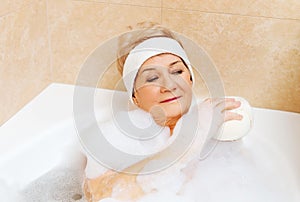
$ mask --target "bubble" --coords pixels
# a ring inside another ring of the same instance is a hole
[[[52,202],[84,202],[86,201],[83,196],[82,188],[83,176],[83,171],[79,170],[65,169],[57,168],[50,171],[29,184],[21,193],[23,198],[23,202],[39,202],[43,201]]]

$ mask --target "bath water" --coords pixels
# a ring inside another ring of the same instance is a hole
[[[179,187],[174,185],[174,190],[162,188],[152,192],[139,199],[138,202],[164,202],[168,201],[177,202],[200,202],[198,201],[211,202],[227,201],[234,202],[251,202],[255,201],[260,202],[268,202],[266,201],[279,202],[285,201],[294,202],[299,201],[299,193],[296,176],[290,169],[289,164],[282,155],[264,143],[265,147],[256,147],[256,150],[251,150],[252,144],[241,142],[229,142],[219,144],[209,157],[198,162],[195,167],[195,172],[191,178],[177,194],[173,191]],[[24,189],[20,191],[14,185],[10,185],[0,181],[0,195],[1,201],[26,202],[38,202],[42,201],[53,202],[85,202],[82,190],[83,173],[82,169],[75,170],[63,168],[57,168],[50,171],[36,180],[32,182]],[[168,185],[164,185],[172,175],[161,175],[156,182],[160,188]],[[168,182],[173,183],[183,184],[182,177],[174,175],[174,179]],[[113,202],[118,201],[113,199],[104,199],[100,202]],[[151,177],[144,179],[150,181],[149,186],[152,184]],[[147,186],[146,182],[143,186]]]
[[[77,170],[65,169],[57,168],[50,171],[36,180],[27,185],[24,189],[20,190],[16,185],[10,185],[4,182],[0,181],[0,197],[1,201],[14,202],[82,202],[86,201],[84,198],[82,191],[82,186],[83,174],[82,170]]]
[[[225,142],[219,143],[215,149],[208,158],[200,161],[196,164],[195,171],[190,181],[185,184],[179,194],[170,193],[165,190],[158,190],[139,200],[139,202],[148,202],[152,201],[161,202],[167,201],[196,202],[202,201],[207,202],[217,202],[221,201],[240,202],[251,202],[255,201],[260,202],[265,202],[269,201],[276,202],[280,202],[284,201],[295,202],[299,201],[299,182],[289,163],[284,156],[277,148],[264,142],[256,141],[256,149],[253,151],[253,142],[235,141],[237,142]],[[161,178],[160,182],[164,182],[168,179]],[[178,179],[178,183],[183,183]]]
[[[83,195],[81,185],[82,185],[83,175],[82,170],[58,169],[54,169],[49,172],[43,176],[36,180],[30,184],[21,192],[26,202],[38,202],[42,201],[61,202],[81,202],[85,201]]]
[[[139,199],[138,202],[165,202],[169,201],[176,202],[218,202],[222,201],[239,202],[266,202],[270,201],[275,202],[280,202],[284,201],[295,202],[299,202],[299,187],[297,184],[299,180],[290,168],[289,163],[280,152],[276,148],[264,142],[256,142],[258,146],[254,152],[252,143],[240,141],[235,142],[230,142],[220,143],[208,158],[199,161],[194,168],[195,172],[189,181],[185,185],[180,177],[174,174],[172,180],[168,179],[173,175],[161,175],[161,173],[157,173],[159,180],[152,181],[153,178],[145,176],[145,181],[142,185],[144,190],[150,190],[154,183],[162,189],[155,190]],[[176,194],[172,189],[174,182],[185,186]],[[110,199],[104,199],[100,202],[119,202],[118,200]],[[170,184],[170,190],[164,188],[169,180]]]

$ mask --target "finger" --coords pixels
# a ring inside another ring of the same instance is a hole
[[[241,102],[239,101],[235,101],[235,99],[233,98],[206,98],[203,103],[209,105],[214,110],[214,114],[217,114],[222,113],[226,110],[230,110],[235,109],[241,106]]]
[[[212,98],[208,98],[206,99],[202,102],[198,103],[198,106],[201,107],[209,108],[213,108],[213,102]]]
[[[220,97],[216,98],[213,98],[209,97],[211,98],[207,98],[203,101],[215,102],[216,103],[223,101],[233,101],[236,99],[232,98],[224,98]]]
[[[227,102],[220,103],[216,106],[219,108],[220,108],[221,112],[225,111],[226,110],[230,110],[235,109],[241,106],[241,102],[239,101],[225,101]]]
[[[212,103],[213,102],[212,98],[207,98],[202,102],[207,103]]]
[[[243,116],[237,113],[232,112],[228,111],[225,111],[224,114],[224,121],[227,122],[225,121],[236,120],[242,120],[243,118]]]
[[[235,98],[207,98],[207,99],[203,101],[208,102],[214,105],[215,106],[219,105],[226,102],[235,102]]]

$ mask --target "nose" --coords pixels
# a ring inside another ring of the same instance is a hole
[[[177,86],[176,81],[174,79],[169,76],[165,76],[161,85],[161,92],[171,92],[175,90],[176,90]]]

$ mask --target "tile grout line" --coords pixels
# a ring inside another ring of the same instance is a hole
[[[260,18],[272,19],[279,20],[285,20],[296,21],[300,21],[300,19],[294,18],[283,18],[279,17],[265,16],[246,15],[246,14],[231,13],[208,11],[199,10],[193,9],[181,9],[165,7],[163,9],[173,10],[189,12],[197,12],[210,14],[223,15],[239,16],[243,17]]]
[[[100,1],[90,0],[73,0],[71,1],[78,2],[94,3],[102,4],[105,3],[112,5],[128,6],[140,7],[147,8],[160,8],[162,7],[158,5],[158,6],[141,5],[136,4],[120,3],[116,3],[108,1],[98,2]]]
[[[102,2],[101,2],[93,0],[71,0],[73,1],[77,1],[77,2],[81,1],[82,2],[101,3],[108,3],[112,5],[116,5],[131,6],[139,7],[154,8],[160,8],[161,10],[161,16],[163,12],[163,9],[175,10],[188,12],[190,11],[194,12],[198,12],[210,14],[226,15],[239,16],[243,17],[262,18],[270,19],[285,20],[300,21],[300,19],[294,18],[286,18],[267,16],[259,16],[242,14],[234,13],[216,12],[212,11],[208,11],[193,9],[185,9],[166,7],[163,6],[163,0],[161,0],[160,6],[148,6],[138,5],[123,3]],[[162,17],[161,20],[162,22]]]

